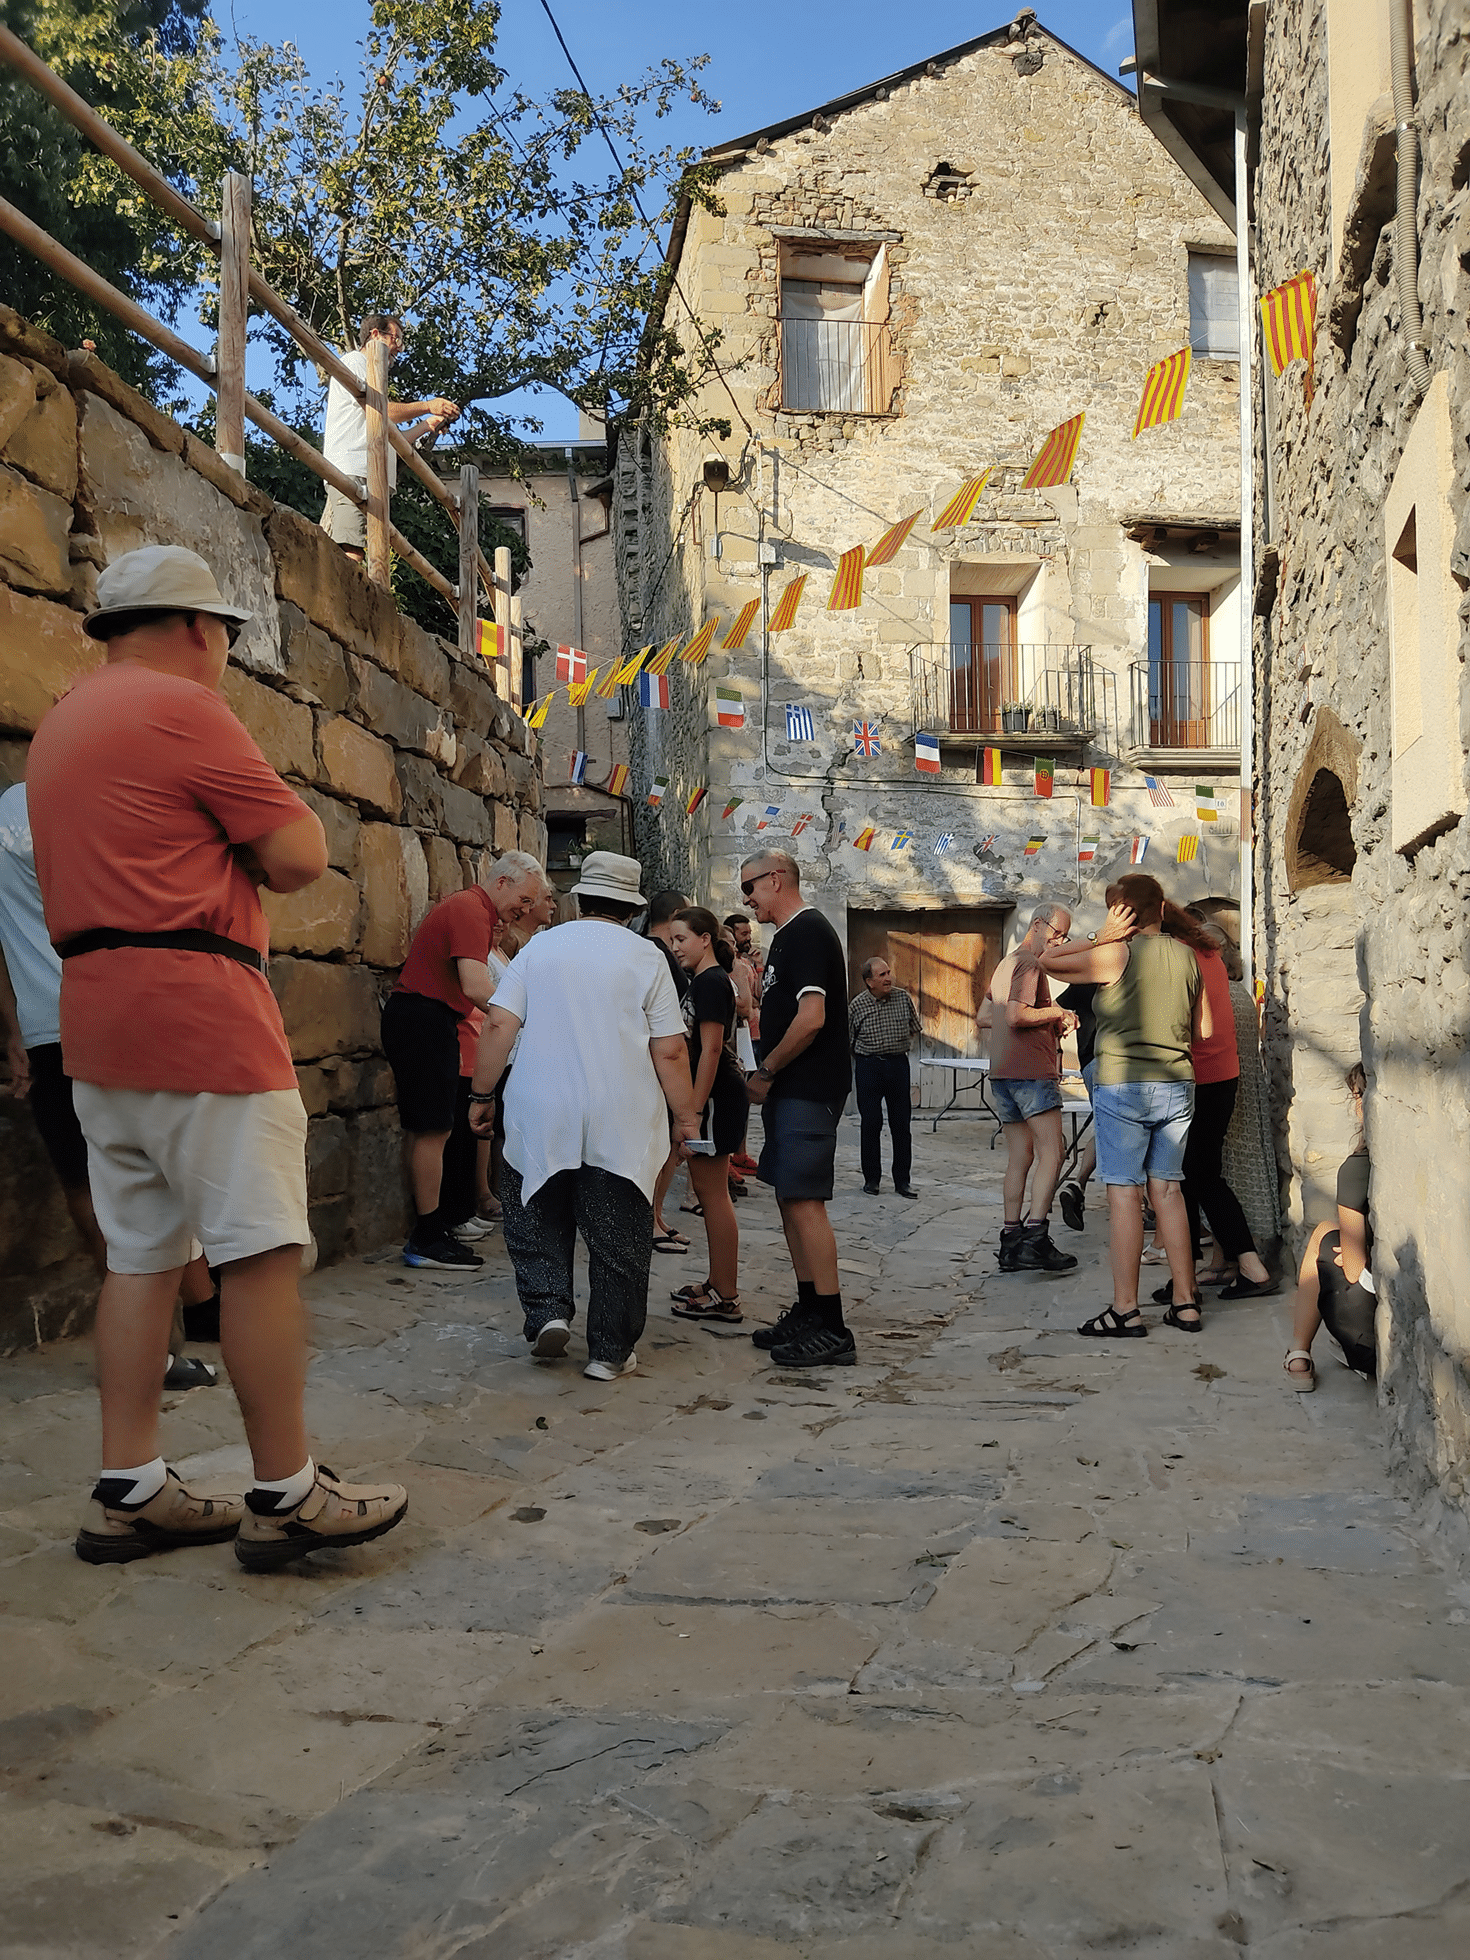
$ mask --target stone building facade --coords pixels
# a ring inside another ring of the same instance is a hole
[[[1189,8],[1160,6],[1163,74],[1248,93],[1252,128],[1255,285],[1261,293],[1309,268],[1318,284],[1314,400],[1306,401],[1301,364],[1260,378],[1256,408],[1256,663],[1258,694],[1257,962],[1266,982],[1266,1025],[1288,1209],[1298,1248],[1314,1220],[1333,1215],[1336,1167],[1356,1140],[1341,1075],[1358,1058],[1365,1066],[1382,1396],[1400,1462],[1413,1480],[1463,1506],[1470,1467],[1467,1145],[1470,1141],[1470,932],[1470,826],[1466,822],[1470,695],[1465,669],[1470,577],[1470,188],[1470,54],[1464,5],[1439,0],[1310,0],[1300,7],[1270,2],[1254,47],[1242,11],[1234,37],[1201,51]],[[1412,222],[1402,237],[1395,226],[1399,160],[1390,55],[1392,19],[1401,4],[1421,158],[1409,181]],[[1402,281],[1422,308],[1424,367],[1416,377]],[[1209,130],[1195,130],[1202,165]]]
[[[288,898],[265,894],[272,935],[271,983],[280,1001],[308,1112],[311,1221],[320,1258],[369,1249],[402,1234],[408,1216],[391,1079],[379,1046],[378,1005],[429,902],[473,881],[486,855],[514,847],[545,855],[536,739],[495,692],[483,667],[408,621],[307,519],[276,505],[89,355],[68,350],[0,307],[0,787],[23,778],[28,739],[56,697],[102,656],[79,628],[102,564],[149,541],[185,544],[209,560],[227,597],[256,613],[232,654],[224,694],[272,763],[324,820],[332,868],[314,884]],[[95,1277],[81,1254],[27,1109],[0,1091],[0,1346],[49,1338],[83,1324],[95,1297]]]
[[[1228,228],[1139,122],[1129,94],[1024,14],[1017,21],[842,100],[714,150],[716,210],[686,205],[675,226],[662,324],[692,348],[703,335],[721,367],[697,406],[733,424],[727,441],[625,428],[618,448],[616,522],[625,641],[657,644],[761,601],[744,649],[670,670],[670,707],[631,710],[640,852],[654,876],[726,908],[738,899],[736,865],[760,841],[781,840],[801,858],[809,892],[859,959],[885,948],[919,998],[931,1054],[975,1054],[974,1008],[1011,926],[1045,893],[1069,901],[1089,927],[1139,836],[1171,891],[1231,908],[1238,885],[1238,363],[1217,303],[1235,274]],[[918,522],[893,562],[868,572],[859,611],[826,610],[837,557],[917,510]],[[1198,350],[1180,419],[1129,439],[1148,368],[1194,341]],[[1048,432],[1081,411],[1086,417],[1071,483],[1046,493],[1021,484]],[[963,529],[929,528],[960,484],[990,467],[990,483]],[[809,577],[793,631],[763,630],[789,580]],[[741,694],[744,726],[718,724],[716,687]],[[917,773],[915,733],[938,737],[941,771]],[[1091,806],[1092,768],[1111,770],[1111,803]],[[983,785],[981,753],[997,745],[1003,781]],[[1033,793],[1038,757],[1054,765],[1051,800]],[[881,753],[856,753],[858,722],[875,725]],[[1195,785],[1218,791],[1218,808],[1199,819]],[[1193,862],[1176,864],[1182,837],[1202,840]],[[669,781],[657,809],[643,800],[657,776]]]

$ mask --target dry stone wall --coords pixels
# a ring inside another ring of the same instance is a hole
[[[143,543],[185,544],[210,562],[227,597],[256,613],[233,653],[224,695],[270,761],[323,819],[331,869],[302,893],[265,896],[272,934],[271,983],[280,1001],[308,1115],[311,1218],[320,1258],[369,1249],[402,1233],[407,1215],[391,1077],[379,1047],[379,1004],[429,903],[472,882],[488,855],[516,847],[545,858],[541,772],[534,737],[495,691],[487,670],[409,621],[311,522],[267,498],[93,359],[67,350],[0,308],[0,776],[21,779],[27,740],[58,695],[101,657],[79,628],[101,565]],[[26,1108],[0,1093],[0,1339],[12,1346],[76,1327],[96,1293]]]
[[[1256,653],[1263,728],[1257,865],[1269,1056],[1289,1179],[1288,1206],[1295,1246],[1331,1205],[1336,1166],[1352,1143],[1340,1072],[1360,1055],[1365,1066],[1384,1402],[1391,1415],[1398,1459],[1413,1480],[1463,1506],[1470,1473],[1470,1315],[1464,1280],[1470,1249],[1465,1167],[1470,1160],[1470,825],[1464,820],[1410,856],[1392,848],[1391,655],[1383,505],[1420,404],[1407,369],[1394,263],[1393,168],[1378,168],[1374,144],[1364,145],[1341,265],[1333,266],[1326,25],[1320,0],[1302,8],[1269,8],[1258,211],[1258,285],[1264,290],[1308,265],[1321,285],[1315,401],[1308,412],[1297,366],[1270,380],[1275,427],[1258,426],[1257,538],[1280,556],[1274,603],[1259,627]],[[1470,583],[1470,339],[1470,199],[1464,163],[1470,141],[1470,53],[1463,6],[1432,0],[1416,9],[1418,113],[1424,149],[1418,200],[1419,290],[1432,366],[1447,377],[1454,442],[1449,498],[1455,534],[1450,566],[1462,596]],[[1323,762],[1343,780],[1355,855],[1347,882],[1306,885],[1294,863],[1294,825]],[[1461,747],[1470,746],[1470,689],[1465,678],[1467,599],[1450,627],[1456,636]],[[1336,765],[1314,736],[1326,713],[1347,731]]]

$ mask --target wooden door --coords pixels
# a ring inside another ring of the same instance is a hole
[[[850,993],[862,988],[861,967],[868,958],[883,957],[893,968],[896,985],[911,993],[925,1031],[920,1052],[968,1057],[983,1053],[975,1021],[1000,955],[1006,911],[979,907],[908,911],[848,910]]]
[[[1197,749],[1210,746],[1210,685],[1208,631],[1209,595],[1169,592],[1149,599],[1149,641],[1150,747]]]
[[[1002,705],[1014,696],[1016,685],[1016,600],[1009,597],[960,596],[950,601],[950,727],[953,732],[988,734],[1000,733]]]

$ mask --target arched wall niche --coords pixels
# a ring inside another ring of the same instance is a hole
[[[1359,744],[1329,707],[1319,709],[1310,743],[1293,787],[1285,830],[1285,856],[1288,887],[1293,893],[1321,885],[1350,883],[1356,859],[1350,816],[1357,792]]]

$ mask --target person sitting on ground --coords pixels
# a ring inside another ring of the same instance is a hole
[[[490,1134],[495,1088],[519,1034],[521,1050],[506,1087],[502,1201],[505,1244],[512,1260],[531,1356],[543,1361],[565,1355],[575,1314],[572,1265],[578,1230],[587,1246],[590,1295],[587,1318],[588,1378],[609,1383],[637,1370],[636,1344],[645,1324],[653,1239],[653,1191],[673,1130],[676,1146],[699,1135],[683,1013],[661,953],[624,927],[643,907],[638,860],[598,850],[587,855],[574,889],[579,921],[533,938],[503,975],[482,1029],[472,1091],[472,1121],[478,1134]]]
[[[865,1195],[878,1195],[881,1175],[881,1139],[885,1103],[892,1145],[892,1172],[895,1191],[904,1198],[918,1198],[911,1185],[912,1148],[909,1049],[924,1030],[910,994],[897,987],[888,961],[875,956],[864,963],[860,973],[865,987],[849,1002],[848,1021],[860,1118],[860,1157]]]
[[[1370,1266],[1373,1238],[1369,1213],[1371,1164],[1366,1141],[1361,1134],[1366,1077],[1361,1063],[1355,1063],[1345,1077],[1360,1129],[1360,1143],[1339,1168],[1337,1180],[1337,1223],[1323,1222],[1314,1229],[1301,1262],[1299,1281],[1293,1304],[1293,1345],[1283,1364],[1292,1387],[1300,1393],[1314,1390],[1318,1379],[1310,1350],[1318,1328],[1325,1323],[1347,1366],[1368,1382],[1377,1378],[1376,1290]]]
[[[416,1220],[401,1254],[405,1265],[463,1272],[477,1270],[484,1262],[459,1237],[476,1213],[474,1142],[468,1120],[469,1081],[474,1057],[462,1055],[460,1025],[490,999],[495,983],[487,958],[496,921],[516,922],[544,898],[546,880],[539,862],[527,853],[509,851],[491,865],[474,886],[441,899],[423,916],[398,979],[382,1010],[382,1047],[394,1075],[400,1121],[409,1142],[409,1169]],[[483,1228],[471,1226],[472,1237],[483,1237]]]
[[[1004,1214],[997,1264],[1001,1272],[1040,1270],[1059,1273],[1076,1268],[1077,1258],[1056,1248],[1049,1233],[1049,1215],[1064,1153],[1059,1043],[1075,1022],[1067,1009],[1053,1004],[1039,958],[1047,948],[1065,944],[1071,914],[1062,905],[1044,905],[1035,911],[1019,944],[995,969],[987,994],[991,1009],[991,1059],[989,1092],[1002,1127],[1008,1154],[1003,1186]],[[1026,1210],[1027,1175],[1031,1178],[1031,1201]]]
[[[675,1316],[688,1319],[738,1322],[743,1318],[738,1295],[738,1228],[728,1181],[729,1156],[743,1137],[748,1108],[744,1077],[734,1051],[736,996],[730,973],[735,955],[714,914],[704,908],[688,907],[672,921],[672,948],[692,980],[683,1005],[688,1034],[695,1107],[700,1111],[700,1141],[710,1146],[705,1152],[689,1147],[689,1177],[702,1210],[708,1243],[709,1273],[706,1281],[673,1292]]]
[[[364,499],[367,491],[367,432],[365,404],[334,378],[329,381],[323,445],[324,458],[356,483]],[[320,525],[348,558],[361,562],[366,548],[366,510],[329,484]],[[343,354],[342,363],[362,383],[367,379],[367,347],[376,340],[386,345],[390,366],[404,347],[403,329],[397,316],[371,312],[361,321],[359,349]],[[415,434],[415,442],[437,434],[460,414],[459,406],[445,397],[423,401],[386,403],[387,419],[399,428],[430,418]],[[396,482],[398,455],[390,444],[387,457],[389,496]]]
[[[1136,1302],[1144,1229],[1142,1198],[1146,1186],[1169,1254],[1173,1291],[1163,1320],[1180,1331],[1198,1333],[1202,1325],[1182,1193],[1183,1157],[1193,1103],[1192,1043],[1211,1034],[1213,1022],[1199,967],[1189,947],[1161,930],[1169,905],[1158,882],[1147,874],[1129,873],[1106,889],[1107,923],[1093,946],[1057,946],[1040,955],[1044,970],[1066,980],[1097,982],[1094,1108],[1099,1176],[1108,1188],[1113,1304],[1077,1329],[1084,1336],[1138,1338],[1148,1334]]]
[[[689,902],[680,892],[664,887],[649,898],[642,935],[657,944],[665,960],[681,1006],[689,989],[690,977],[676,958],[672,946],[672,925],[676,916]],[[681,1159],[677,1144],[672,1142],[653,1195],[654,1217],[654,1251],[676,1257],[690,1250],[691,1243],[687,1235],[667,1226],[665,1210],[670,1190]],[[691,1196],[687,1209],[694,1213],[698,1206]]]

